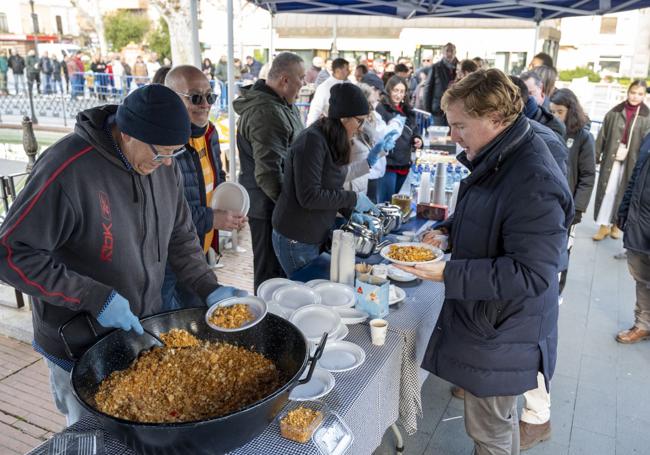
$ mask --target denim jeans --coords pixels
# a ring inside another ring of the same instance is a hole
[[[279,262],[283,269],[286,275],[290,278],[292,274],[306,265],[318,257],[320,252],[320,244],[309,244],[300,242],[290,239],[279,233],[274,228],[272,236],[273,247]]]
[[[377,203],[386,202],[390,202],[393,194],[399,193],[408,175],[401,175],[387,170],[384,176],[378,181],[377,196]]]
[[[162,303],[162,311],[167,311],[187,308],[204,307],[205,303],[201,300],[199,296],[194,293],[178,282],[176,275],[168,264],[165,270],[165,275],[161,291]]]
[[[51,391],[56,407],[66,418],[67,425],[69,426],[75,423],[89,413],[82,406],[75,397],[72,390],[71,374],[48,359],[45,360],[49,370],[49,375]]]

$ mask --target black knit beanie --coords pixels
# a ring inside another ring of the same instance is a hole
[[[333,86],[330,91],[329,108],[328,117],[336,119],[366,115],[369,113],[369,106],[367,98],[359,87],[351,83],[341,83]]]
[[[169,146],[187,144],[191,132],[190,119],[186,108],[179,96],[172,89],[160,84],[149,84],[135,90],[127,96],[118,108],[116,116],[116,122],[120,131],[143,142],[154,145]]]

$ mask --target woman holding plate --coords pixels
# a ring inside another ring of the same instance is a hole
[[[284,166],[284,179],[281,193],[274,210],[272,219],[273,229],[272,239],[276,256],[288,277],[318,256],[334,225],[336,214],[340,211],[349,216],[353,211],[360,212],[354,217],[363,217],[362,213],[370,211],[378,214],[378,209],[364,194],[342,189],[351,155],[351,140],[363,125],[369,112],[368,102],[361,89],[349,82],[331,87],[328,116],[322,118],[300,133],[292,145]]]

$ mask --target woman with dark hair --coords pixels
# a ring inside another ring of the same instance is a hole
[[[595,180],[595,147],[593,138],[589,130],[590,122],[576,96],[571,90],[565,88],[556,90],[550,98],[550,109],[557,119],[564,123],[566,130],[565,140],[569,153],[567,177],[570,189],[574,198],[575,210],[574,225],[580,223],[583,213],[587,210]]]
[[[650,129],[650,109],[644,104],[647,88],[645,80],[635,80],[629,87],[627,93],[627,99],[610,110],[605,117],[596,142],[595,150],[597,163],[601,164],[599,178],[597,183],[594,215],[596,221],[600,226],[599,230],[592,238],[596,241],[602,240],[609,235],[616,240],[622,237],[622,232],[616,225],[616,214],[628,182],[637,161],[641,142]]]
[[[385,94],[376,109],[386,123],[399,116],[403,118],[404,124],[401,135],[397,140],[394,148],[388,153],[386,172],[378,183],[377,202],[383,202],[391,200],[392,195],[399,192],[408,175],[411,164],[411,155],[413,148],[421,148],[422,141],[419,135],[415,134],[416,126],[415,114],[408,102],[406,81],[398,76],[393,76],[387,82],[385,89]]]
[[[202,63],[202,67],[201,68],[203,72],[208,78],[210,81],[214,80],[214,66],[209,58],[204,58]]]
[[[590,122],[583,110],[575,94],[570,89],[557,89],[550,98],[550,109],[557,119],[563,122],[566,128],[565,140],[569,153],[567,164],[567,178],[570,190],[574,200],[575,214],[569,234],[568,250],[570,254],[573,243],[575,227],[581,221],[583,213],[587,210],[595,181],[595,148],[593,138],[589,130]],[[560,279],[560,294],[563,292],[568,269],[561,272]]]
[[[279,262],[288,277],[318,256],[334,225],[337,212],[341,211],[346,215],[351,215],[353,211],[363,213],[369,211],[377,213],[376,206],[363,194],[344,190],[343,186],[351,158],[351,141],[363,125],[369,112],[369,103],[360,88],[350,82],[333,85],[330,94],[328,116],[318,120],[299,134],[293,143],[284,164],[284,178],[281,193],[277,201],[272,218],[273,231],[272,236],[273,246]]]

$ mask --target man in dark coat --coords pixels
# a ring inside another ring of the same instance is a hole
[[[566,180],[542,139],[537,136],[522,113],[523,105],[518,89],[499,69],[474,72],[451,87],[443,97],[442,104],[451,127],[452,139],[464,148],[457,158],[473,172],[461,182],[455,213],[434,235],[445,233],[449,235],[452,256],[450,261],[404,268],[425,279],[444,281],[446,298],[423,362],[423,368],[465,389],[465,426],[478,454],[497,453],[519,454],[519,431],[517,413],[517,395],[537,387],[540,372],[548,388],[555,367],[557,346],[558,274],[566,257],[567,232],[573,215],[573,202]]]
[[[425,107],[433,116],[433,124],[445,126],[448,124],[441,106],[441,100],[443,95],[449,86],[456,78],[456,70],[458,61],[456,58],[456,49],[455,45],[451,43],[447,43],[443,48],[443,56],[440,61],[432,65],[425,91]]]
[[[650,339],[650,158],[650,134],[646,134],[639,151],[639,156],[633,171],[618,211],[618,227],[624,231],[623,242],[627,252],[628,267],[632,276],[636,282],[636,292],[635,321],[634,326],[617,334],[616,339],[619,343],[630,344]]]
[[[305,72],[303,60],[295,54],[285,52],[278,55],[273,61],[267,80],[260,79],[250,88],[242,90],[242,95],[232,102],[235,112],[240,115],[237,131],[237,143],[241,167],[239,181],[248,191],[251,203],[249,214],[249,221],[254,259],[254,290],[267,279],[284,276],[272,245],[272,213],[281,191],[283,179],[283,162],[288,156],[289,148],[298,134],[304,127],[299,110],[294,104],[303,83]]]
[[[218,133],[209,120],[210,109],[217,99],[206,75],[197,67],[190,65],[181,65],[171,69],[164,80],[164,84],[178,94],[187,109],[191,122],[191,135],[185,147],[187,151],[176,158],[177,162],[183,177],[183,190],[204,254],[212,247],[218,251],[218,230],[225,230],[229,231],[242,229],[248,220],[244,214],[212,208],[212,195],[217,186],[226,180],[221,159]],[[202,306],[203,302],[198,295],[179,282],[169,262],[165,271],[165,277],[162,288],[163,309],[168,310]]]

